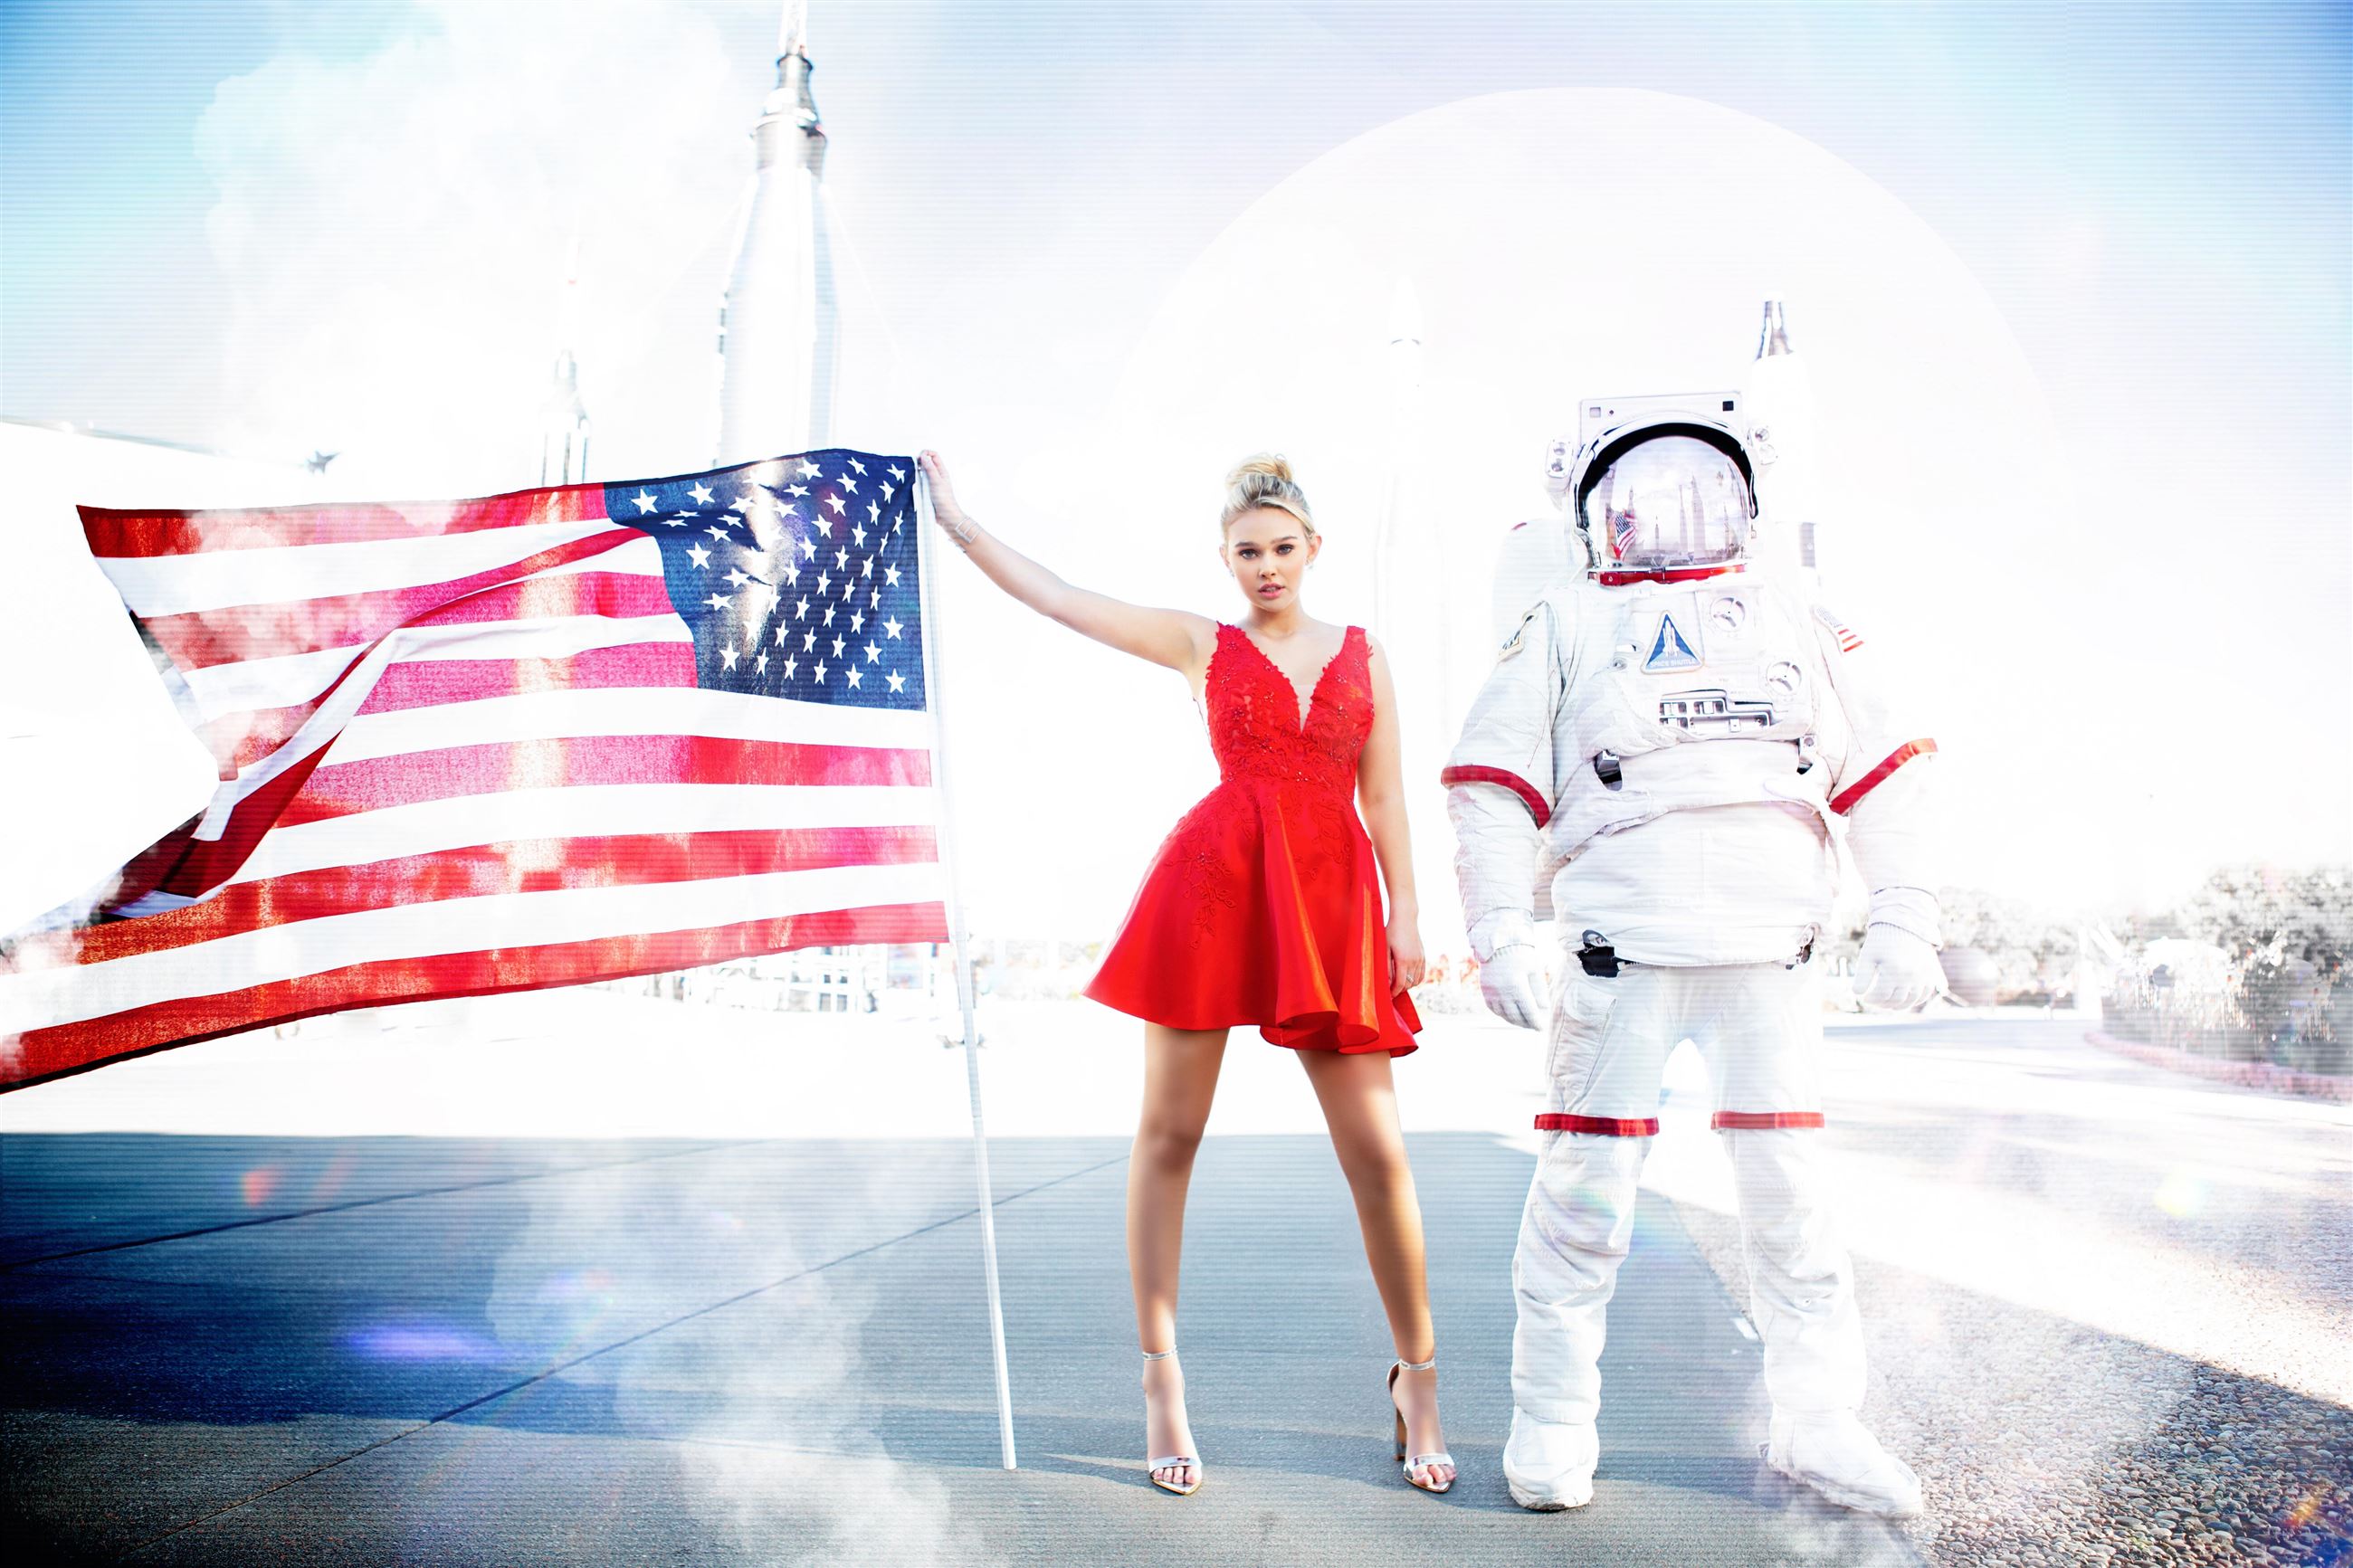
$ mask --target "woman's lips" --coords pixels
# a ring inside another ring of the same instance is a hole
[[[1274,584],[1261,587],[1257,592],[1262,596],[1271,596],[1283,591],[1281,584]]]

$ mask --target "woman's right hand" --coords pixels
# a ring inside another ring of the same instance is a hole
[[[962,544],[968,542],[976,526],[957,502],[943,460],[935,451],[926,449],[919,454],[917,460],[929,484],[934,520]]]

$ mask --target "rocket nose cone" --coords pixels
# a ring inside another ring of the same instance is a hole
[[[1767,299],[1763,305],[1763,319],[1758,347],[1756,357],[1760,359],[1794,353],[1788,340],[1783,302],[1778,299]]]

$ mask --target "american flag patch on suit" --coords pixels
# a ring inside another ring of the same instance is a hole
[[[206,810],[140,856],[76,927],[18,937],[0,964],[0,1087],[13,1087],[164,1047],[343,1007],[583,983],[821,944],[948,941],[913,460],[829,449],[667,479],[559,487],[450,503],[318,505],[212,512],[82,510],[84,532],[222,781]]]

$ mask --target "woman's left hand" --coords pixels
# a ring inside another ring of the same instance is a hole
[[[1398,994],[1422,983],[1426,975],[1426,960],[1416,927],[1410,921],[1392,921],[1388,930],[1388,942],[1392,994]]]

